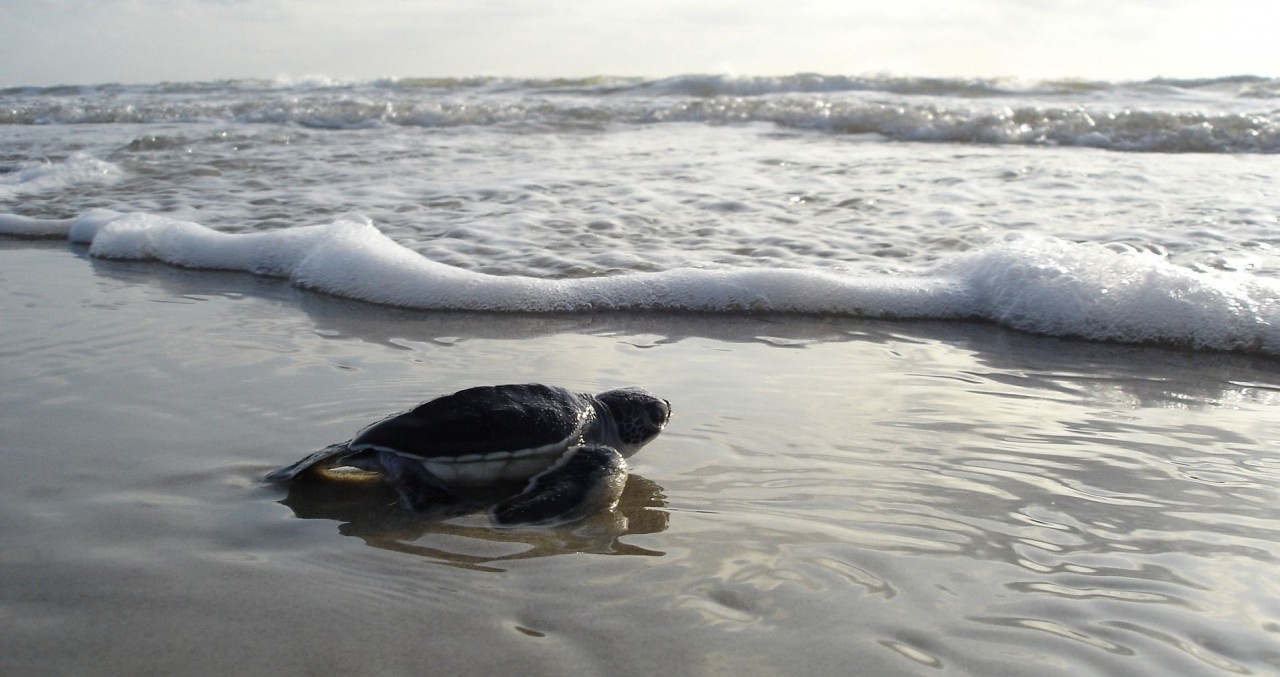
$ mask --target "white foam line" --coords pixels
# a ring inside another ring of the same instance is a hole
[[[75,219],[47,220],[0,214],[0,233],[27,236],[62,236],[89,245],[90,255],[104,258],[160,261],[182,267],[235,270],[288,279],[298,286],[352,299],[419,309],[506,312],[561,312],[649,310],[727,313],[763,312],[924,319],[980,318],[1034,333],[1139,343],[1162,342],[1216,350],[1245,350],[1280,355],[1280,282],[1244,274],[1207,273],[1179,267],[1152,253],[1115,251],[1102,245],[1073,243],[1044,237],[1022,237],[958,256],[923,276],[860,276],[810,270],[772,269],[682,269],[591,278],[550,279],[477,273],[434,262],[388,238],[366,219],[352,218],[325,225],[251,233],[222,233],[194,223],[148,214],[123,214],[98,209]]]

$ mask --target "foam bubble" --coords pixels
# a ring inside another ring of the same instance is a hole
[[[1121,342],[1173,344],[1202,349],[1251,351],[1280,356],[1280,283],[1240,273],[1203,272],[1180,267],[1152,252],[1076,243],[1040,236],[1015,236],[995,246],[962,254],[915,276],[861,275],[802,269],[681,269],[590,278],[543,278],[493,275],[460,269],[433,261],[391,240],[364,217],[350,217],[325,225],[250,233],[221,233],[196,223],[146,213],[124,214],[96,209],[76,219],[46,220],[0,214],[0,234],[61,236],[88,245],[92,256],[117,259],[153,260],[184,267],[235,270],[288,279],[298,286],[342,297],[408,308],[502,312],[673,311],[704,313],[781,313],[913,319],[984,319],[1027,332]]]
[[[1015,236],[998,246],[965,254],[946,264],[939,272],[958,276],[972,292],[975,314],[1005,326],[1043,334],[1138,343],[1157,342],[1220,350],[1246,350],[1280,354],[1280,282],[1240,273],[1200,272],[1172,264],[1154,252],[1132,249],[1116,250],[1097,243],[1073,243],[1047,237]]]

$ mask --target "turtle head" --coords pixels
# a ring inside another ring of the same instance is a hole
[[[618,450],[625,456],[629,456],[657,436],[667,424],[671,414],[670,402],[639,388],[629,387],[602,392],[596,399],[606,407],[614,423],[619,442],[627,448]]]

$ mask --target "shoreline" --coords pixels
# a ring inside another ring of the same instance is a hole
[[[520,318],[513,321],[522,326],[544,322],[552,326],[572,327],[612,320],[620,325],[645,324],[704,327],[717,332],[724,326],[753,326],[757,323],[810,327],[866,323],[891,327],[923,326],[925,335],[944,327],[977,325],[1037,338],[1198,354],[1226,354],[1275,361],[1263,329],[1248,346],[1241,344],[1242,338],[1208,329],[1194,330],[1176,339],[1161,336],[1175,331],[1170,323],[1191,311],[1185,308],[1171,307],[1177,314],[1169,320],[1142,319],[1126,330],[1152,334],[1143,340],[1121,339],[1105,335],[1119,330],[1112,328],[1100,336],[1091,336],[1085,331],[1068,329],[1071,323],[1099,324],[1103,318],[1082,317],[1073,319],[1070,313],[1059,316],[1048,316],[1035,322],[1048,323],[1049,331],[1020,326],[1028,321],[1015,319],[1034,298],[1009,297],[1005,300],[1011,307],[996,314],[1015,318],[1002,320],[977,314],[954,316],[944,313],[937,317],[899,317],[893,311],[845,313],[757,309],[753,310],[707,310],[659,307],[617,308],[608,306],[597,310],[587,306],[570,310],[469,309],[465,307],[421,308],[397,302],[372,300],[298,282],[288,276],[259,271],[251,272],[233,268],[195,266],[147,257],[142,259],[104,257],[91,254],[91,247],[85,243],[55,244],[59,240],[32,236],[0,236],[0,250],[15,249],[36,245],[67,249],[76,258],[87,261],[97,269],[112,271],[111,263],[148,265],[196,274],[227,274],[258,278],[258,282],[243,281],[246,286],[274,282],[293,289],[302,304],[310,294],[360,307],[404,312],[410,316],[439,316]],[[462,274],[520,285],[524,279],[471,273],[458,270]],[[1253,320],[1266,326],[1260,309]],[[473,282],[461,285],[464,291],[475,286]],[[1196,314],[1209,316],[1216,311],[1206,310]],[[1203,292],[1218,295],[1220,290],[1210,289]],[[157,272],[155,276],[162,279],[169,274]],[[791,297],[795,292],[787,291],[785,297]],[[666,271],[676,275],[683,271]],[[738,271],[748,275],[754,271]],[[652,286],[648,280],[642,287]]]

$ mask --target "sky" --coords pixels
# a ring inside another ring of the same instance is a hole
[[[334,78],[506,76],[514,77],[663,76],[686,74],[778,75],[805,72],[829,74],[1048,79],[1137,80],[1158,77],[1198,78],[1245,74],[1280,77],[1280,3],[1268,0],[559,0],[0,0],[0,86],[198,81],[238,78],[297,79],[319,76]]]

